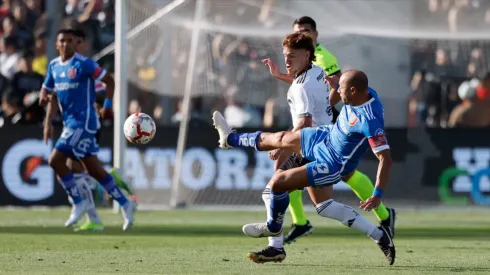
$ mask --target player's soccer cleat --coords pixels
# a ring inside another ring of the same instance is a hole
[[[68,227],[73,225],[77,223],[87,211],[89,206],[89,202],[88,200],[84,200],[78,204],[74,204],[72,205],[72,209],[70,215],[68,219],[65,223],[65,227]]]
[[[277,248],[270,246],[258,251],[248,253],[247,256],[250,260],[256,263],[277,262],[282,262],[286,257],[286,253],[284,249],[282,248]]]
[[[384,254],[389,265],[393,265],[395,261],[396,255],[395,245],[394,244],[391,236],[391,232],[389,232],[389,230],[382,226],[378,227],[383,233],[383,235],[381,239],[377,242],[376,242]]]
[[[256,238],[267,237],[276,237],[281,235],[283,231],[283,230],[282,226],[280,232],[271,232],[268,228],[267,223],[254,223],[252,224],[247,224],[242,227],[242,231],[243,231],[245,235]]]
[[[389,213],[389,218],[380,222],[380,225],[384,227],[389,229],[392,237],[393,239],[395,236],[395,229],[396,213],[394,209],[392,208],[387,208],[387,209]]]
[[[127,231],[133,224],[134,220],[134,214],[136,210],[136,203],[130,200],[128,200],[128,202],[125,206],[121,207],[121,211],[124,219],[123,230],[123,231]]]
[[[228,136],[232,133],[232,130],[227,123],[225,119],[221,113],[217,111],[215,111],[212,118],[213,120],[213,124],[216,130],[218,131],[219,135],[219,147],[222,149],[228,149],[232,148],[229,144],[228,146],[227,140]]]
[[[314,229],[310,222],[309,221],[304,225],[300,225],[292,224],[290,231],[289,231],[287,236],[285,237],[283,242],[287,244],[294,242],[298,239],[302,237],[306,236],[312,233]]]
[[[86,222],[86,223],[75,229],[75,231],[95,232],[100,232],[104,230],[104,226],[102,223],[90,222]]]

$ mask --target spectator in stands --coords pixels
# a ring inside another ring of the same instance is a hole
[[[2,98],[0,118],[0,127],[4,127],[6,125],[17,124],[21,124],[25,122],[25,121],[21,112],[21,107],[19,103],[19,98],[11,91],[8,90],[4,92]]]
[[[263,122],[260,113],[254,108],[250,105],[236,100],[236,95],[239,89],[235,86],[231,86],[228,90],[226,95],[227,105],[224,110],[224,116],[227,122],[230,126],[234,128],[251,127],[261,127]]]
[[[45,76],[47,71],[48,61],[46,53],[46,34],[44,30],[40,30],[36,36],[36,38],[34,48],[34,57],[32,63],[33,71],[44,76]]]
[[[490,126],[490,107],[487,100],[480,100],[476,93],[476,89],[480,84],[478,79],[472,79],[472,80],[463,82],[458,89],[458,94],[462,101],[462,103],[455,108],[451,114],[449,121],[448,126],[453,128],[458,127],[486,127]]]
[[[28,9],[27,9],[26,5],[22,2],[15,2],[13,6],[13,9],[12,14],[15,19],[16,22],[19,30],[22,30],[30,34],[30,38],[32,39],[32,31],[35,28],[36,18],[32,17],[29,17]],[[32,44],[32,40],[30,41]]]
[[[10,12],[11,2],[14,2],[11,0],[5,0],[0,2],[0,20],[3,21],[3,20]],[[1,30],[2,32],[3,35],[3,30]]]
[[[16,21],[15,17],[10,14],[4,18],[2,24],[3,29],[4,33],[4,37],[11,37],[17,40],[17,45],[21,48],[27,48],[33,45],[33,41],[32,32],[24,26],[20,26],[18,22]]]
[[[27,14],[29,25],[30,26],[31,22],[37,22],[37,21],[41,16],[41,15],[44,11],[44,9],[45,5],[44,0],[24,0],[26,7],[28,10],[28,16]],[[34,30],[34,26],[32,26],[33,31]]]
[[[32,92],[38,92],[41,88],[42,84],[44,80],[44,77],[38,73],[34,72],[32,68],[32,62],[34,55],[30,52],[25,52],[20,59],[18,65],[18,72],[14,74],[14,75],[11,81],[11,85],[14,93],[18,96],[23,99],[26,95]]]
[[[203,115],[197,110],[196,105],[196,100],[191,99],[189,109],[190,107],[188,119],[190,128],[191,127],[197,127],[205,125],[207,125],[207,123],[203,118],[202,120]],[[183,99],[178,100],[177,111],[171,118],[171,123],[174,125],[179,125],[183,118]]]
[[[1,40],[0,42],[4,44],[0,46],[2,48],[2,52],[0,55],[0,73],[4,76],[10,80],[16,72],[17,63],[19,59],[19,56],[17,42],[14,37],[8,37],[3,39],[3,43]]]

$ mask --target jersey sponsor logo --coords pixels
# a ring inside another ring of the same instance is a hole
[[[72,89],[77,89],[79,85],[79,83],[75,83],[64,82],[60,83],[55,83],[55,89],[58,91],[60,91]]]
[[[70,79],[72,79],[76,78],[77,74],[77,69],[74,67],[70,67],[72,68],[68,69],[68,75]]]

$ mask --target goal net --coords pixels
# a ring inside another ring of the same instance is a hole
[[[408,100],[412,95],[410,80],[416,71],[433,69],[440,49],[453,64],[450,76],[464,78],[469,76],[469,66],[477,66],[475,74],[489,68],[488,57],[482,54],[489,49],[490,27],[490,7],[486,1],[421,1],[401,1],[379,0],[368,1],[316,0],[287,1],[273,0],[207,0],[157,1],[128,1],[128,48],[127,59],[130,111],[142,111],[155,117],[157,123],[169,128],[161,128],[149,148],[139,149],[130,146],[126,155],[125,174],[144,204],[168,205],[172,199],[186,205],[261,205],[260,193],[273,173],[273,163],[268,159],[267,154],[238,150],[221,151],[216,149],[216,136],[209,126],[212,110],[221,110],[233,127],[263,128],[267,127],[288,128],[291,124],[285,97],[288,85],[272,78],[260,59],[268,57],[274,59],[284,71],[281,43],[283,37],[291,31],[294,19],[307,15],[316,20],[319,33],[319,42],[336,56],[342,69],[354,68],[363,70],[368,74],[371,86],[378,91],[385,107],[386,125],[390,127],[407,127]],[[188,136],[183,156],[180,180],[172,189],[172,179],[178,135],[176,128],[183,116],[181,100],[186,93],[186,77],[190,72],[192,77],[188,91],[191,99],[188,126]],[[361,168],[374,179],[376,166],[372,159],[361,163]],[[337,197],[354,198],[344,185],[339,184]],[[192,35],[197,35],[194,65],[189,67],[192,55]],[[96,55],[99,59],[113,52],[113,48],[109,48]],[[203,5],[198,13],[199,1]]]

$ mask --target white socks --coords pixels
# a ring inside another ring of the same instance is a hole
[[[346,226],[351,227],[366,234],[374,240],[379,241],[383,235],[383,232],[377,228],[374,224],[370,223],[368,220],[361,216],[349,206],[342,204],[331,199],[320,203],[316,207],[317,213],[321,216],[337,220]]]
[[[89,175],[85,174],[75,174],[75,180],[83,198],[89,202],[89,204],[87,212],[87,217],[89,222],[101,223],[100,217],[99,217],[97,212],[96,209],[93,196],[92,191],[87,182],[87,177],[91,177]]]
[[[271,196],[270,192],[271,192],[269,188],[267,188],[263,191],[262,198],[264,202],[267,213],[267,220],[273,219],[272,218],[270,206],[271,204]],[[283,236],[281,233],[281,235],[274,237],[268,237],[269,244],[268,245],[273,247],[276,248],[283,248]]]

